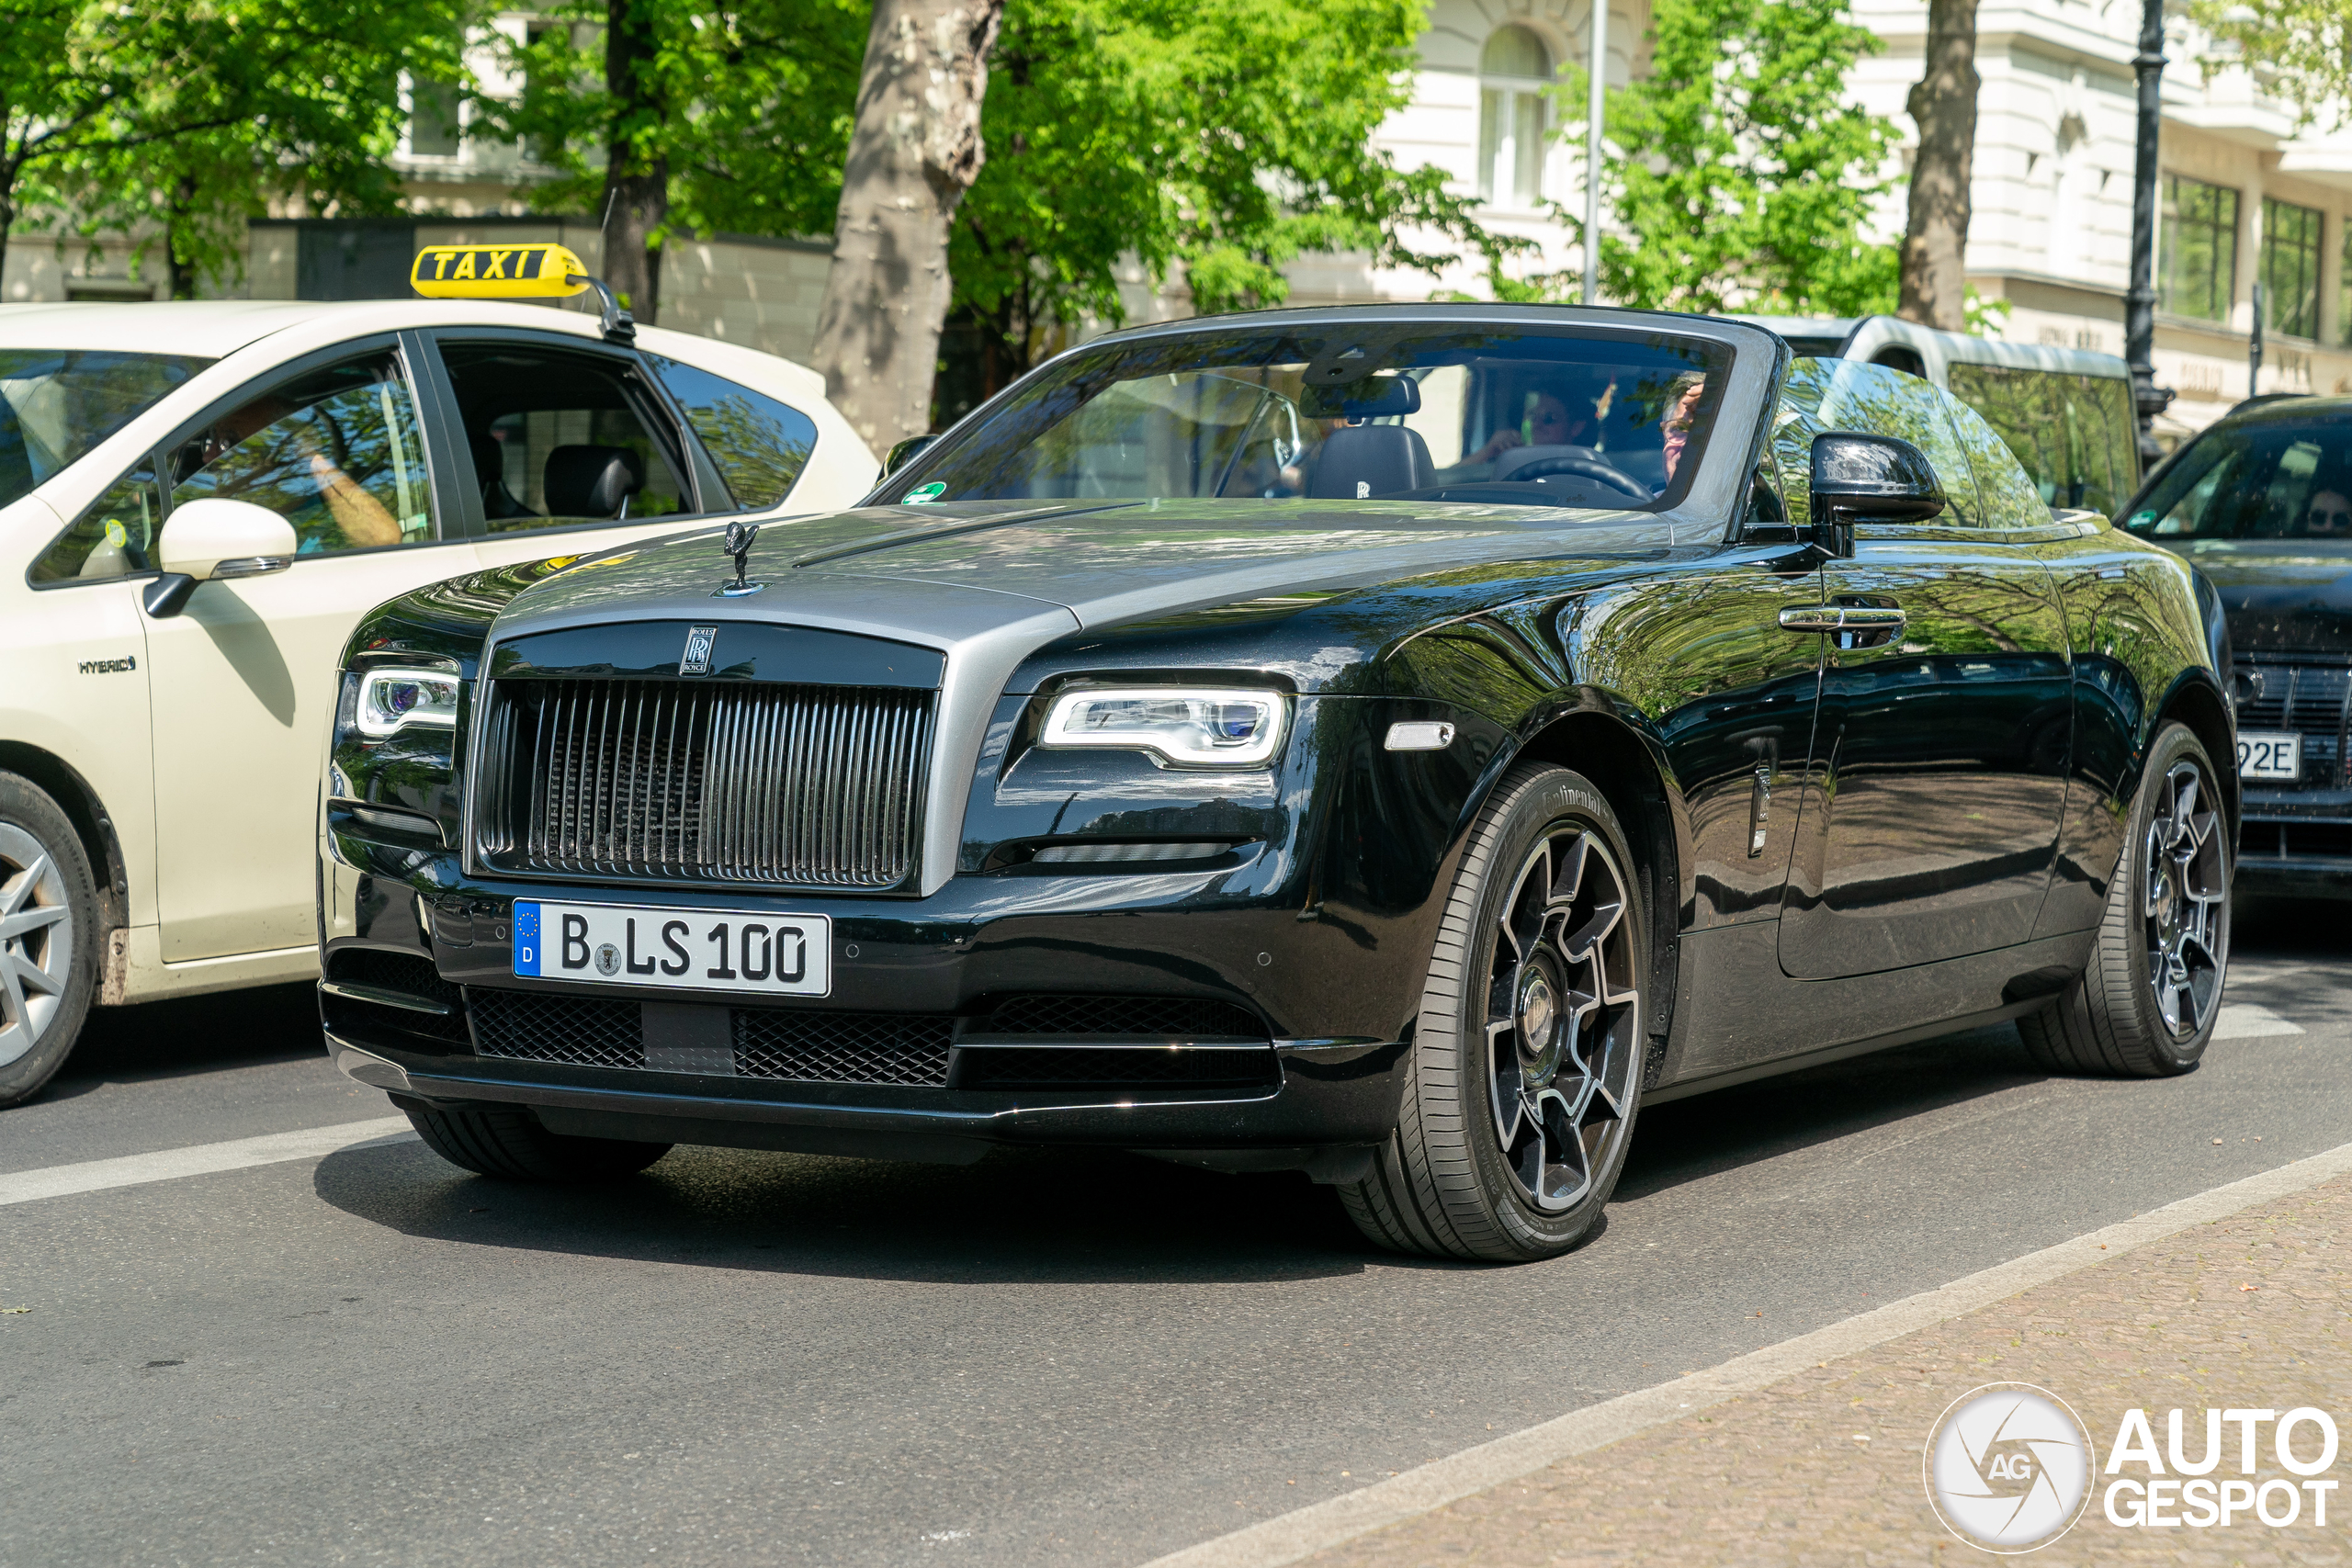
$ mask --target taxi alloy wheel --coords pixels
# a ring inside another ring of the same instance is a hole
[[[2146,762],[2089,963],[2064,994],[2017,1024],[2029,1054],[2044,1069],[2061,1073],[2128,1077],[2168,1077],[2192,1070],[2202,1056],[2220,1010],[2230,947],[2232,848],[2228,817],[2211,756],[2187,726],[2172,722],[2160,730]]]
[[[1583,776],[1555,766],[1523,763],[1507,775],[1474,826],[1446,905],[1421,1001],[1398,1129],[1376,1154],[1369,1177],[1340,1190],[1350,1215],[1371,1240],[1400,1252],[1497,1261],[1532,1260],[1565,1253],[1591,1234],[1625,1161],[1641,1087],[1646,949],[1644,898],[1624,832],[1608,799]]]
[[[94,982],[92,952],[96,939],[96,898],[86,859],[70,821],[49,795],[17,775],[0,773],[0,1107],[34,1094],[65,1060],[85,1018]]]

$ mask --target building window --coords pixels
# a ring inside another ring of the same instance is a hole
[[[450,156],[460,152],[460,88],[455,84],[412,79],[409,145],[413,156]]]
[[[1489,202],[1532,209],[1544,192],[1542,180],[1548,121],[1546,96],[1554,70],[1543,41],[1524,27],[1506,26],[1491,36],[1481,53],[1480,131],[1477,187],[1479,196]]]
[[[2164,176],[2159,290],[2161,309],[2173,314],[2211,321],[2226,320],[2233,300],[2240,193],[2168,173]]]
[[[2338,324],[2339,340],[2346,345],[2352,345],[2352,220],[2341,224]]]
[[[2262,207],[2263,231],[2260,247],[2260,276],[2266,289],[2266,327],[2271,332],[2308,338],[2317,338],[2322,212],[2266,197]]]

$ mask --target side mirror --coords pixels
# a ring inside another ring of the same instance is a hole
[[[1825,432],[1815,438],[1811,452],[1811,531],[1815,545],[1834,555],[1850,554],[1852,527],[1859,523],[1921,523],[1940,515],[1948,502],[1929,460],[1915,445],[1893,436],[1852,432]]]
[[[294,527],[277,513],[248,502],[212,497],[185,503],[171,513],[162,531],[155,554],[163,570],[203,581],[256,575],[289,567],[300,545]]]
[[[883,477],[888,477],[899,469],[940,438],[936,433],[913,436],[896,443],[889,450],[883,468]]]
[[[151,582],[141,599],[149,615],[161,619],[180,614],[198,581],[255,576],[290,568],[300,545],[295,530],[282,516],[256,504],[230,498],[207,498],[182,504],[168,516],[153,552],[164,575]]]

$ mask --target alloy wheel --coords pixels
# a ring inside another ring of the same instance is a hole
[[[1522,1196],[1540,1211],[1569,1209],[1589,1192],[1625,1133],[1640,1032],[1640,1004],[1624,875],[1598,833],[1570,822],[1551,828],[1529,852],[1498,919],[1488,978],[1486,1033],[1491,1107],[1502,1157]]]
[[[2158,807],[2147,832],[2144,920],[2147,935],[2149,977],[2164,1023],[2176,1038],[2193,1035],[2209,1021],[2221,995],[2227,956],[2222,909],[2228,892],[2226,850],[2212,792],[2199,763],[2183,758],[2167,770]]]
[[[74,950],[74,920],[65,881],[54,859],[32,835],[10,823],[0,822],[0,1066],[13,1063],[28,1053],[45,1033],[63,1002]]]

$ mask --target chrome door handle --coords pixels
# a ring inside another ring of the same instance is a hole
[[[1781,628],[1794,632],[1865,632],[1891,634],[1904,629],[1907,620],[1902,609],[1870,606],[1818,605],[1782,608],[1778,615]]]

